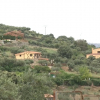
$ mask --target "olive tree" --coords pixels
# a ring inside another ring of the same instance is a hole
[[[54,85],[50,78],[50,77],[47,76],[47,74],[41,73],[42,74],[37,74],[31,71],[27,71],[29,72],[24,73],[22,77],[22,79],[20,83],[19,95],[20,93],[21,95],[21,100],[44,100],[44,94],[52,93],[51,92],[51,90]]]

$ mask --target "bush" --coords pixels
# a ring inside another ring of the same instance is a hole
[[[21,60],[16,60],[15,64],[13,65],[18,66],[24,66],[25,65],[25,61]]]
[[[59,86],[63,84],[63,79],[60,77],[55,77],[57,78],[52,78],[53,81]]]
[[[24,71],[25,69],[26,64],[25,61],[21,60],[17,60],[13,58],[0,58],[0,70],[4,70],[3,71],[5,70],[10,72],[15,71]],[[30,60],[30,62],[31,62],[31,61]]]
[[[25,62],[26,64],[30,64],[35,62],[34,61],[30,59],[26,59]]]
[[[61,68],[62,67],[61,63],[56,63],[55,62],[54,67],[58,67]]]
[[[38,63],[44,66],[48,64],[48,61],[44,60],[39,60]]]
[[[95,86],[100,86],[100,79],[98,78],[96,78],[98,79],[95,78],[91,79],[91,80]]]
[[[62,69],[59,67],[52,67],[51,70],[54,71],[58,71]]]
[[[4,74],[0,76],[0,90],[3,90],[1,91],[0,92],[0,99],[3,100],[19,100],[20,95],[19,97],[18,93],[18,85],[16,85],[13,81],[12,83],[12,79],[7,77],[8,76]]]
[[[48,73],[46,72],[51,72],[50,68],[47,66],[34,66],[34,70],[38,73],[42,73],[43,72]]]

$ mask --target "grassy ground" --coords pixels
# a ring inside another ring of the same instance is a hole
[[[53,48],[42,47],[38,46],[33,46],[29,45],[28,47],[34,50],[34,48],[40,48],[44,49],[49,53],[57,53],[57,49]]]
[[[100,73],[96,74],[97,73],[92,73],[92,77],[100,78]],[[73,72],[69,71],[66,72],[69,74],[74,74],[78,75],[78,73],[74,71]]]
[[[52,53],[57,53],[57,49],[52,48],[48,48],[44,47],[44,50],[45,48],[47,52]]]

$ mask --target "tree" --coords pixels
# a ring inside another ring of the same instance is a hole
[[[66,64],[68,61],[69,60],[65,57],[63,58],[61,58],[61,63]]]
[[[48,63],[48,61],[44,60],[39,60],[38,63],[42,65],[47,65]]]
[[[89,56],[89,57],[87,60],[86,58],[86,63],[89,67],[90,66],[92,61],[96,59],[95,58],[94,56]]]
[[[45,66],[34,66],[34,70],[38,73],[42,73],[42,72],[46,73],[51,71],[49,67]]]
[[[58,54],[62,57],[71,58],[72,54],[71,48],[68,46],[63,45],[59,47],[57,53],[58,51]]]
[[[74,68],[74,72],[75,70],[78,74],[80,66],[76,65]]]
[[[73,37],[69,37],[68,39],[72,44],[74,42],[74,38]]]
[[[12,83],[12,79],[7,77],[7,76],[4,72],[2,76],[0,71],[0,100],[19,100],[20,99],[20,95],[18,95],[18,89],[19,89],[18,85],[16,85],[13,81]]]
[[[74,61],[75,65],[83,64],[81,63],[83,62],[79,59],[75,59]]]
[[[59,41],[66,41],[68,38],[65,36],[60,36],[56,39]]]
[[[73,60],[69,60],[68,63],[69,70],[73,69],[75,65]]]
[[[50,93],[52,88],[54,87],[54,84],[49,77],[45,76],[47,75],[43,73],[41,74],[37,74],[33,72],[29,71],[27,72],[25,72],[22,77],[22,81],[20,83],[20,88],[19,93],[21,96],[21,100],[34,100],[32,99],[37,100],[44,100],[44,94]]]
[[[56,64],[55,62],[54,67],[58,67],[61,68],[62,66],[60,62],[57,63]]]
[[[96,59],[95,58],[94,56],[89,56],[89,58],[88,59],[92,61]]]
[[[93,67],[97,67],[95,68],[100,67],[100,65],[99,61],[95,59],[95,60],[92,61],[90,65]]]
[[[88,68],[89,67],[83,66],[82,65],[79,69],[79,73],[82,80],[87,79],[91,77],[91,74]]]
[[[78,40],[74,42],[74,44],[76,47],[80,47],[82,51],[84,51],[88,49],[88,45],[86,41],[87,40]]]

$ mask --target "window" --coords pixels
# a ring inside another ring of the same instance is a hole
[[[32,54],[29,55],[32,56]]]
[[[20,56],[21,58],[21,55]]]
[[[97,52],[100,53],[100,51]]]

